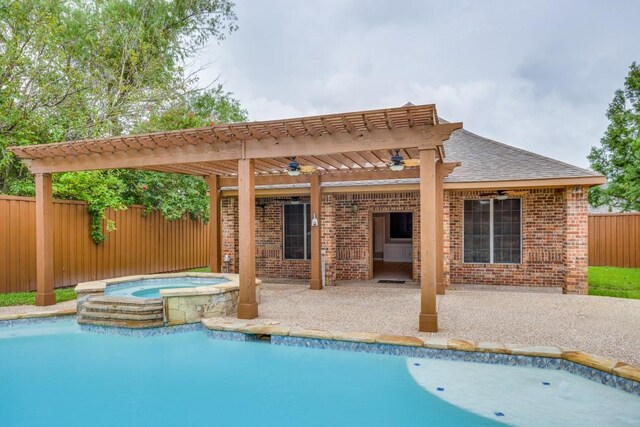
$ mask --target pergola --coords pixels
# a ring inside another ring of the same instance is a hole
[[[310,210],[318,219],[322,218],[322,182],[379,180],[399,178],[420,178],[420,259],[421,304],[419,327],[420,331],[437,331],[436,293],[444,293],[443,252],[443,179],[458,163],[445,163],[444,143],[455,129],[462,129],[462,123],[439,123],[435,105],[408,106],[404,107],[278,120],[219,125],[203,128],[28,146],[10,147],[11,151],[25,162],[35,176],[36,188],[36,211],[37,305],[54,305],[53,256],[52,173],[91,170],[129,168],[204,176],[210,190],[210,267],[213,272],[221,272],[220,187],[237,185],[239,220],[239,268],[240,282],[238,318],[249,319],[259,316],[255,288],[255,186],[269,184],[310,183]],[[322,290],[321,269],[321,220],[311,230],[311,289]],[[388,161],[393,154],[397,149],[404,159],[413,159],[403,171],[390,171]],[[292,157],[312,173],[290,176],[286,168]]]

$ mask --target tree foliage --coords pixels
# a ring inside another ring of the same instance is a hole
[[[203,92],[196,89],[197,80],[185,72],[187,61],[212,38],[220,40],[237,27],[231,0],[10,0],[0,4],[0,192],[21,195],[33,195],[33,180],[25,167],[7,151],[6,147],[119,135],[125,133],[176,129],[209,125],[213,121],[224,122],[246,119],[246,113],[232,96],[219,87]],[[200,178],[125,170],[54,174],[54,196],[87,201],[93,219],[92,234],[96,242],[103,241],[102,224],[107,207],[120,209],[131,203],[143,203],[149,210],[158,209],[169,219],[176,219],[187,213],[193,218],[207,219],[206,187]],[[107,220],[107,230],[114,224]]]
[[[634,62],[630,67],[629,72],[624,83],[624,89],[617,90],[607,112],[607,117],[610,123],[598,147],[592,147],[589,157],[592,168],[607,176],[607,186],[598,188],[593,188],[589,195],[589,202],[595,206],[604,205],[617,208],[623,211],[640,210],[640,66]]]

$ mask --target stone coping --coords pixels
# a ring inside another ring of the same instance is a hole
[[[424,339],[412,336],[401,336],[371,333],[330,331],[312,329],[294,328],[283,326],[276,322],[262,324],[248,323],[238,319],[217,317],[219,318],[203,318],[201,321],[205,328],[215,331],[236,332],[253,335],[266,336],[288,336],[315,339],[353,342],[373,344],[386,344],[400,346],[423,347],[428,348],[483,353],[493,353],[534,357],[542,357],[556,359],[562,359],[620,377],[640,383],[640,367],[633,366],[623,362],[582,352],[578,350],[551,346],[529,346],[491,342],[477,342],[466,340],[435,337]]]
[[[177,278],[185,277],[202,278],[225,278],[227,282],[213,285],[171,289],[160,289],[161,297],[187,296],[196,295],[209,295],[226,292],[239,289],[239,275],[231,273],[210,273],[188,272],[179,272],[177,273],[167,273],[126,276],[89,282],[80,283],[74,288],[77,294],[81,294],[103,293],[108,285],[117,284],[148,279]],[[262,280],[256,279],[256,285],[260,285]]]
[[[11,320],[25,319],[36,318],[43,318],[65,316],[76,315],[76,307],[68,309],[61,309],[53,311],[31,312],[27,313],[15,314],[8,314],[0,315],[0,321]]]

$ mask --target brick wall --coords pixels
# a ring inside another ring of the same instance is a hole
[[[565,214],[564,191],[553,189],[533,189],[529,190],[521,190],[522,210],[522,264],[463,264],[463,200],[468,199],[481,199],[487,197],[480,194],[485,191],[449,191],[448,196],[450,204],[450,282],[457,284],[484,284],[538,286],[563,286],[565,281],[564,253],[565,249]]]
[[[257,198],[255,215],[256,219],[256,276],[264,278],[291,278],[302,279],[310,277],[310,260],[283,260],[283,234],[282,230],[283,204],[291,201],[291,198]],[[232,260],[230,271],[236,273],[238,269],[238,220],[237,199],[225,198],[222,203],[221,215],[222,219],[222,255],[229,254]],[[309,203],[309,198],[300,198],[300,203]]]
[[[483,198],[482,191],[445,191],[444,208],[444,266],[446,284],[487,284],[533,286],[562,286],[568,293],[585,293],[587,289],[586,267],[587,263],[587,189],[581,187],[577,190],[572,187],[568,189],[537,189],[521,190],[523,239],[522,263],[517,265],[499,264],[466,264],[462,262],[462,222],[463,200]],[[370,278],[371,240],[372,215],[376,212],[403,211],[413,212],[413,277],[419,281],[419,192],[398,192],[367,194],[323,194],[322,216],[322,246],[326,251],[327,283],[331,284],[338,280],[366,280]],[[310,260],[282,260],[282,204],[288,202],[290,198],[258,198],[256,212],[256,274],[263,278],[310,278]],[[237,272],[238,222],[237,199],[225,198],[222,202],[222,224],[223,254],[231,255],[231,272]],[[300,198],[300,202],[308,202],[308,198]]]
[[[577,187],[566,187],[566,237],[565,248],[566,270],[566,281],[563,290],[564,293],[569,293],[588,294],[588,280],[587,276],[588,258],[588,202],[587,198],[588,194],[588,187]]]
[[[413,248],[412,252],[413,264],[413,277],[417,279],[419,275],[419,201],[419,196],[417,192],[400,192],[396,193],[342,194],[334,195],[336,254],[336,280],[370,280],[370,265],[372,244],[371,240],[372,214],[378,212],[400,211],[413,213]]]

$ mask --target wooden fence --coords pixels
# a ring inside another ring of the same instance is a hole
[[[640,213],[619,213],[617,214],[595,214],[589,215],[589,266],[612,266],[617,267],[640,268]]]
[[[72,201],[54,201],[54,278],[56,287],[71,286],[81,282],[128,275],[176,271],[206,266],[209,252],[208,225],[188,219],[167,222],[157,211],[143,217],[143,207],[135,206],[122,211],[108,211],[107,216],[116,222],[116,230],[106,233],[107,239],[100,245],[95,245],[90,236],[90,220],[85,203]],[[34,198],[0,196],[0,293],[36,290],[35,232],[35,202]]]

